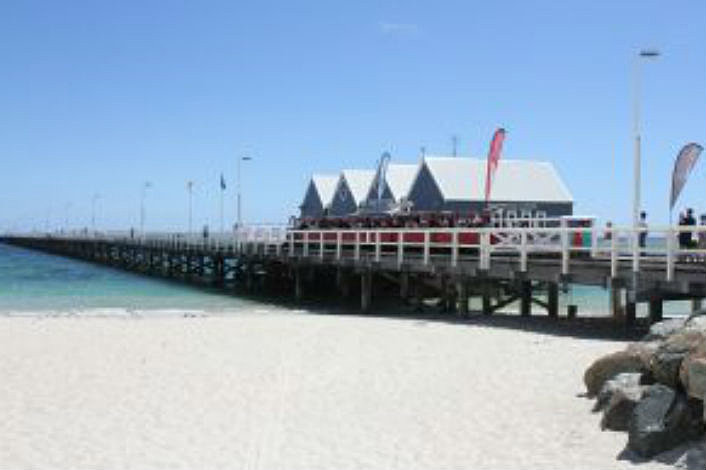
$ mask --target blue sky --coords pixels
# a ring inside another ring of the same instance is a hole
[[[311,172],[335,172],[344,167],[372,167],[382,151],[390,149],[396,161],[417,162],[422,145],[431,153],[450,153],[452,135],[458,135],[460,153],[484,157],[492,131],[499,125],[508,128],[504,157],[549,160],[555,164],[575,196],[577,212],[628,222],[631,208],[633,59],[641,47],[658,47],[664,56],[643,68],[643,200],[653,222],[666,221],[669,181],[675,155],[685,142],[706,142],[706,1],[606,1],[402,2],[72,1],[4,1],[0,5],[0,230],[63,225],[68,213],[70,227],[89,226],[92,194],[99,193],[98,226],[117,229],[138,225],[140,185],[147,179],[155,184],[146,195],[148,229],[184,229],[187,222],[186,180],[195,179],[194,224],[218,226],[218,177],[222,170],[227,179],[226,214],[231,223],[235,213],[235,159],[242,154],[254,158],[242,168],[245,221],[283,221],[296,211]],[[679,204],[706,213],[706,160],[697,166]]]

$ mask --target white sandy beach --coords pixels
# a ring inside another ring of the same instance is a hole
[[[597,356],[623,347],[620,343],[473,325],[414,320],[280,313],[275,309],[271,313],[192,318],[78,317],[48,318],[0,318],[0,469],[93,469],[146,468],[321,469],[584,468],[671,468],[657,462],[637,465],[617,458],[625,445],[626,435],[599,431],[599,416],[589,413],[593,402],[577,396],[583,392],[582,373]]]

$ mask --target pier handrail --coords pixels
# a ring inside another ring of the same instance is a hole
[[[141,234],[129,231],[43,233],[39,232],[11,234],[5,236],[82,240],[89,242],[115,242],[138,245],[144,244],[168,249],[201,250],[280,256],[299,256],[339,260],[348,257],[359,261],[363,259],[378,263],[385,259],[393,259],[399,267],[408,262],[417,262],[427,265],[433,262],[443,262],[454,268],[464,261],[477,258],[480,269],[489,269],[496,257],[516,256],[521,271],[526,271],[530,260],[537,256],[550,255],[560,257],[561,274],[570,274],[572,262],[589,259],[605,261],[610,267],[610,276],[615,277],[619,271],[628,269],[637,274],[645,265],[654,270],[663,270],[665,281],[672,282],[675,272],[686,261],[704,263],[706,259],[706,226],[651,226],[646,229],[620,226],[602,229],[593,225],[589,227],[569,227],[547,224],[543,226],[520,227],[514,226],[488,227],[379,227],[287,229],[284,225],[270,225],[242,227],[228,233],[214,233],[152,232]],[[690,233],[692,241],[689,246],[680,246],[678,241],[680,233]],[[648,245],[640,248],[637,244],[641,232],[649,233]]]

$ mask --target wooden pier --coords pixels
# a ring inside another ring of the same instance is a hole
[[[435,299],[440,307],[463,316],[469,314],[469,299],[478,298],[482,314],[489,315],[518,300],[522,316],[532,315],[534,307],[540,308],[550,317],[559,317],[559,292],[571,284],[599,286],[610,290],[609,310],[618,324],[630,326],[635,323],[637,303],[648,304],[650,322],[662,319],[663,302],[673,300],[691,300],[695,310],[706,295],[706,250],[677,248],[677,234],[684,230],[700,232],[698,227],[651,229],[651,233],[661,235],[664,243],[651,248],[639,248],[632,228],[612,228],[609,241],[601,239],[593,228],[590,246],[577,246],[570,241],[584,229],[552,227],[502,227],[498,228],[438,228],[301,230],[269,229],[240,230],[236,233],[205,238],[180,234],[147,234],[131,238],[128,234],[94,235],[7,235],[0,240],[9,244],[85,260],[145,274],[233,290],[293,295],[298,299],[335,293],[341,297],[360,296],[360,308],[367,312],[377,300],[396,298],[421,307],[426,300]]]

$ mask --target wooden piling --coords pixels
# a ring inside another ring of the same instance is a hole
[[[559,302],[559,286],[557,282],[552,282],[548,284],[547,297],[547,306],[548,316],[551,318],[558,318]]]
[[[531,316],[532,294],[532,285],[531,281],[527,280],[521,280],[520,283],[520,310],[521,316],[527,317]]]
[[[654,297],[649,300],[649,318],[651,323],[655,323],[663,320],[663,302],[661,298],[657,297]]]

